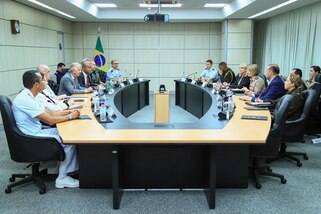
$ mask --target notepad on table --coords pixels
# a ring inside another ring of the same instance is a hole
[[[268,120],[268,117],[267,116],[263,116],[249,115],[242,115],[241,119],[252,120]]]

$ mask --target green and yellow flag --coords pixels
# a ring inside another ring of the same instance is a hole
[[[98,36],[96,44],[96,48],[94,52],[94,60],[96,64],[96,69],[106,72],[108,71],[107,62],[104,54],[104,50],[103,50],[100,38],[100,36]]]

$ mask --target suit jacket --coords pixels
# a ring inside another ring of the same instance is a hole
[[[83,70],[78,77],[76,78],[78,78],[78,82],[81,87],[86,87],[85,74],[84,76]],[[87,87],[94,86],[92,75],[91,73],[89,76],[89,86]]]
[[[304,103],[304,99],[302,95],[302,92],[300,88],[298,88],[292,91],[287,93],[293,96],[293,99],[288,109],[287,120],[289,121],[299,119],[303,111]]]
[[[257,98],[259,98],[262,100],[274,100],[283,96],[286,92],[286,91],[284,88],[284,83],[282,79],[278,76],[276,76],[268,85],[265,92],[256,94],[251,100],[253,101]]]
[[[240,89],[244,87],[245,87],[249,88],[250,82],[250,78],[247,76],[245,76],[241,79],[239,72],[236,76],[236,79],[234,83],[230,84],[230,88],[236,88]]]
[[[85,93],[86,88],[80,86],[78,82],[78,78],[73,79],[72,75],[68,71],[62,78],[60,82],[59,88],[58,95],[67,94],[65,95],[69,96],[73,94],[81,94]]]

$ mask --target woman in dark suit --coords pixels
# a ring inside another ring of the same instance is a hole
[[[240,63],[240,70],[238,74],[236,75],[235,82],[229,85],[230,88],[234,88],[241,89],[244,87],[249,88],[250,83],[250,79],[247,75],[247,65],[246,63],[242,63],[241,65]]]
[[[291,73],[284,83],[284,87],[287,91],[287,94],[289,94],[293,96],[293,100],[290,105],[288,111],[287,120],[295,120],[299,118],[302,113],[304,105],[304,100],[302,95],[302,91],[300,87],[301,85],[301,80],[300,76],[295,74]]]

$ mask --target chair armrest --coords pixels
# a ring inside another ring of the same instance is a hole
[[[290,125],[301,124],[299,123],[304,123],[305,119],[304,121],[304,118],[300,118],[292,121],[286,121],[285,125],[286,123],[286,126]]]

